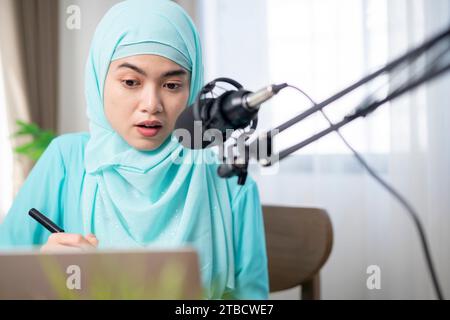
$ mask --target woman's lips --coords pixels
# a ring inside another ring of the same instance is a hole
[[[145,137],[152,137],[157,135],[162,128],[161,126],[157,127],[152,127],[148,128],[140,126],[136,126],[137,129],[139,133]]]
[[[142,136],[147,137],[152,137],[157,135],[162,127],[162,123],[160,120],[154,119],[153,120],[147,119],[136,124],[136,127],[138,131]]]

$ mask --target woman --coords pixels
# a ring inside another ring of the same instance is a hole
[[[172,136],[175,120],[186,105],[190,105],[203,84],[203,71],[200,41],[192,21],[179,6],[169,0],[127,0],[112,7],[99,23],[92,42],[86,67],[86,89],[87,113],[90,123],[90,133],[67,134],[54,139],[33,169],[17,196],[0,229],[0,243],[1,247],[40,245],[42,251],[66,248],[81,250],[92,248],[129,248],[156,245],[192,245],[198,250],[203,284],[207,298],[232,298],[265,299],[268,295],[267,263],[261,207],[256,184],[249,178],[244,186],[238,186],[235,179],[227,180],[219,178],[216,173],[217,164],[204,160],[213,155],[208,151],[194,151],[183,148]],[[66,233],[51,234],[26,215],[33,206],[65,229]]]

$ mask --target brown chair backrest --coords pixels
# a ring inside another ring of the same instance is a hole
[[[333,240],[333,234],[331,220],[325,210],[316,208],[302,208],[263,206],[264,219],[270,284],[270,291],[274,292],[292,288],[301,285],[302,289],[302,299],[320,299],[320,287],[319,274],[320,270],[327,260],[331,252]]]

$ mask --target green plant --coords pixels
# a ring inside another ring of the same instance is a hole
[[[34,161],[38,160],[50,143],[57,135],[53,132],[54,131],[41,129],[37,124],[33,123],[27,123],[17,119],[16,123],[19,128],[13,135],[14,138],[19,137],[31,137],[31,141],[18,146],[14,148],[14,151],[27,157]]]

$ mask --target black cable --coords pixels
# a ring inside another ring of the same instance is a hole
[[[428,269],[431,276],[432,282],[437,296],[439,300],[443,300],[442,292],[439,283],[430,252],[424,229],[416,210],[413,208],[405,198],[377,174],[363,158],[348,142],[337,128],[336,132],[340,138],[351,151],[357,160],[377,182],[389,192],[405,209],[411,216],[419,234]],[[295,89],[303,95],[315,106],[318,104],[307,94],[299,88],[293,85],[288,85],[288,87]],[[320,110],[322,114],[329,124],[333,127],[333,124],[323,110]]]

